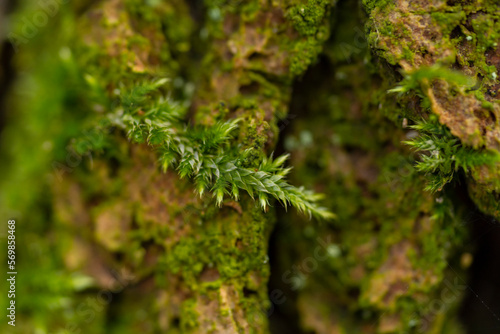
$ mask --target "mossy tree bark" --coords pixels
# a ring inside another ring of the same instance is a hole
[[[284,147],[291,152],[296,178],[326,194],[330,206],[339,217],[333,224],[314,227],[301,221],[279,225],[276,235],[275,281],[271,285],[287,291],[296,302],[296,308],[283,308],[288,317],[298,313],[300,327],[316,333],[459,333],[465,329],[457,322],[457,307],[467,286],[464,271],[470,264],[473,241],[468,238],[464,225],[479,220],[470,213],[476,211],[467,194],[484,213],[498,218],[499,201],[498,196],[498,163],[474,167],[462,175],[463,180],[434,193],[424,190],[427,178],[414,167],[420,159],[404,142],[418,134],[406,125],[435,114],[465,146],[498,154],[499,104],[496,96],[498,87],[496,79],[499,67],[494,61],[497,56],[498,28],[493,23],[498,12],[494,3],[431,2],[365,1],[366,15],[353,3],[345,2],[336,7],[332,38],[328,43],[321,63],[297,85],[290,111],[299,117],[284,134]],[[478,79],[478,84],[469,91],[458,90],[443,77],[424,78],[413,93],[396,96],[386,93],[403,79],[399,73],[419,73],[436,64],[444,68],[452,68]],[[327,241],[330,256],[316,255],[317,248]],[[497,320],[490,307],[484,307],[493,325]],[[316,85],[314,91],[306,88],[313,81]],[[359,32],[362,26],[366,26],[366,37]],[[483,295],[483,299],[494,305],[492,300]]]
[[[498,14],[494,1],[469,2],[453,1],[340,1],[315,0],[245,1],[168,1],[109,0],[103,1],[81,1],[64,5],[43,32],[19,52],[36,83],[34,96],[15,126],[27,121],[30,133],[16,145],[43,144],[43,153],[9,153],[19,164],[32,158],[51,169],[47,180],[36,180],[45,167],[32,166],[17,172],[5,189],[14,189],[15,181],[25,178],[44,189],[28,196],[18,194],[14,201],[24,200],[24,207],[10,205],[20,210],[37,209],[54,222],[48,229],[54,240],[35,241],[42,247],[55,246],[53,254],[70,272],[82,272],[93,278],[94,284],[75,294],[72,286],[56,292],[72,294],[69,303],[55,307],[67,311],[62,318],[47,316],[42,322],[45,329],[74,328],[86,332],[269,333],[269,318],[278,331],[299,331],[319,333],[410,333],[429,332],[460,333],[456,309],[465,288],[462,278],[470,263],[467,229],[463,223],[465,213],[475,208],[467,196],[486,214],[499,218],[500,165],[474,165],[467,171],[454,170],[453,179],[463,178],[466,188],[455,182],[434,193],[425,190],[429,177],[414,167],[423,158],[404,143],[420,135],[407,125],[436,115],[439,123],[448,127],[456,143],[475,152],[498,152],[500,148],[500,108],[497,97],[500,56]],[[242,118],[234,143],[251,150],[247,163],[254,168],[275,150],[290,151],[293,184],[303,184],[327,195],[324,202],[338,217],[332,222],[317,223],[272,208],[264,212],[248,194],[237,201],[225,200],[219,208],[211,196],[195,196],[193,182],[178,177],[175,169],[163,173],[157,164],[157,154],[149,146],[130,143],[121,129],[105,125],[104,131],[114,144],[103,153],[90,150],[84,157],[67,148],[67,143],[93,125],[114,103],[103,104],[87,87],[98,83],[109,102],[138,82],[164,77],[172,79],[165,91],[190,106],[190,124],[209,126],[226,119]],[[404,78],[436,66],[458,70],[480,82],[469,91],[442,77],[423,76],[406,94],[386,94]],[[91,318],[82,306],[88,296],[113,295]],[[272,260],[272,289],[281,298],[268,297],[269,252]],[[288,323],[274,322],[277,300],[287,300],[278,310]],[[269,251],[269,237],[278,219],[278,225]],[[43,218],[38,231],[47,233]],[[37,59],[34,50],[48,50]]]
[[[174,170],[163,174],[155,162],[155,155],[147,145],[137,147],[117,138],[120,148],[113,158],[108,156],[94,160],[92,169],[63,177],[63,182],[55,186],[55,211],[60,222],[66,226],[69,238],[74,237],[68,248],[66,263],[74,270],[83,270],[93,276],[102,288],[111,289],[115,281],[109,274],[112,268],[118,268],[129,276],[133,276],[136,287],[125,291],[120,308],[139,299],[148,312],[148,318],[156,324],[151,329],[165,331],[234,333],[267,332],[266,312],[268,301],[266,285],[269,273],[267,242],[274,220],[272,211],[265,213],[246,195],[239,201],[225,201],[219,210],[211,197],[195,198],[191,184],[178,179]],[[212,125],[219,120],[238,117],[245,120],[236,139],[242,146],[242,150],[253,149],[249,165],[257,169],[260,161],[274,150],[278,134],[277,121],[286,115],[293,77],[303,73],[321,49],[320,45],[328,36],[328,13],[330,4],[324,0],[307,5],[307,15],[311,15],[311,23],[296,15],[301,4],[254,2],[239,4],[206,3],[207,17],[201,25],[205,36],[193,38],[191,33],[200,31],[191,17],[186,3],[180,1],[149,7],[133,2],[107,1],[88,8],[77,20],[80,33],[77,40],[75,58],[93,79],[104,83],[109,93],[119,89],[118,81],[128,82],[163,71],[179,82],[182,71],[192,71],[188,75],[199,83],[192,97],[192,123]],[[191,44],[198,42],[203,45],[196,47],[203,55],[199,61],[184,59]],[[142,320],[135,324],[132,316],[128,321],[132,325],[141,326]]]

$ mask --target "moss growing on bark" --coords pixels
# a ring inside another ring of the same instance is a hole
[[[439,298],[447,282],[454,282],[455,250],[467,239],[460,221],[464,204],[449,185],[435,195],[424,190],[426,178],[414,168],[419,158],[404,143],[417,135],[407,126],[434,113],[464,147],[472,147],[478,152],[499,150],[498,135],[498,24],[494,2],[363,1],[367,16],[352,2],[343,2],[334,21],[329,20],[334,1],[313,0],[276,2],[248,1],[163,2],[130,0],[68,5],[19,58],[33,75],[34,97],[28,105],[17,108],[27,113],[13,125],[23,136],[8,132],[10,150],[19,167],[1,187],[10,197],[9,207],[34,214],[23,242],[34,246],[29,259],[38,264],[36,275],[25,262],[21,296],[31,296],[34,290],[48,291],[29,307],[20,307],[20,313],[38,315],[24,322],[26,329],[59,330],[69,324],[89,333],[159,332],[267,332],[268,237],[274,224],[274,208],[265,213],[244,193],[240,201],[225,200],[219,209],[210,197],[197,198],[189,181],[179,179],[173,170],[163,175],[157,165],[157,156],[145,145],[131,145],[117,126],[101,125],[69,152],[66,145],[99,120],[103,112],[118,107],[118,97],[138,82],[167,76],[173,79],[162,88],[187,108],[191,124],[206,128],[233,118],[243,119],[234,142],[251,151],[242,163],[247,168],[255,168],[273,152],[290,105],[294,121],[286,123],[285,147],[291,151],[296,182],[326,193],[328,207],[339,215],[336,221],[315,226],[299,217],[285,218],[295,223],[279,231],[278,241],[283,250],[279,281],[297,295],[295,315],[303,329],[324,333],[336,330],[351,333],[396,333],[428,330],[458,333],[453,316],[462,291],[459,285],[445,312],[436,314],[431,307],[433,298]],[[499,216],[499,167],[482,165],[471,168],[466,180],[469,192],[482,211]],[[478,85],[462,89],[439,74],[418,79],[400,96],[386,94],[401,80],[401,73],[415,73],[435,66],[452,67],[477,80]],[[78,306],[101,290],[110,291],[126,275],[134,277],[101,308],[90,323],[78,313]],[[291,82],[319,60],[324,80],[303,79],[311,84],[295,92],[292,102]],[[69,283],[50,279],[54,271],[63,267],[79,275]],[[336,22],[330,45],[321,55],[332,22]],[[44,42],[49,56],[41,55],[38,67],[34,57]],[[31,193],[18,189],[21,181],[41,190]],[[49,172],[52,162],[58,163],[46,183],[40,175]],[[295,254],[300,269],[295,269],[289,254]],[[304,110],[308,112],[306,119],[294,118]],[[320,258],[312,258],[319,244]]]

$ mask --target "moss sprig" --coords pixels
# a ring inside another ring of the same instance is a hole
[[[221,205],[225,198],[239,199],[242,190],[249,194],[265,211],[270,205],[271,199],[276,199],[286,207],[291,206],[310,217],[321,219],[332,219],[334,215],[318,203],[322,196],[313,192],[291,185],[285,179],[291,168],[283,167],[288,155],[284,155],[277,158],[271,156],[262,160],[258,168],[250,168],[245,162],[253,149],[243,149],[234,136],[241,120],[237,119],[216,122],[213,126],[191,126],[184,123],[185,109],[173,100],[161,96],[153,97],[165,82],[161,80],[142,84],[123,94],[121,98],[121,103],[109,117],[115,125],[125,130],[130,140],[136,143],[145,143],[155,149],[159,156],[159,164],[162,170],[175,169],[181,178],[189,178],[194,181],[196,193],[200,196],[210,192],[215,197],[217,205]]]
[[[388,93],[397,93],[400,95],[413,91],[418,95],[422,97],[424,94],[421,85],[426,82],[429,83],[437,79],[444,80],[449,83],[461,87],[470,88],[476,84],[474,79],[459,72],[443,67],[438,64],[429,67],[423,66],[410,72],[403,73],[404,77],[402,81],[395,88],[388,90]]]
[[[420,135],[413,139],[404,142],[416,150],[424,153],[420,156],[420,160],[416,164],[416,169],[428,175],[429,179],[428,183],[425,189],[432,192],[440,191],[447,183],[451,182],[455,173],[460,170],[467,172],[472,168],[484,165],[491,165],[496,163],[500,160],[498,154],[485,150],[477,150],[473,148],[462,145],[459,139],[452,135],[449,129],[438,122],[436,116],[431,116],[428,121],[423,120],[410,127],[419,132]]]

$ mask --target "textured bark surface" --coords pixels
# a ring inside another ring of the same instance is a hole
[[[92,162],[92,169],[65,176],[54,188],[55,201],[53,209],[67,233],[63,238],[68,240],[65,261],[69,269],[82,271],[93,278],[101,289],[112,289],[117,280],[110,273],[114,270],[133,279],[134,288],[124,291],[120,308],[138,299],[143,300],[148,322],[131,318],[121,320],[146,332],[165,331],[234,333],[267,332],[266,312],[268,301],[266,285],[269,273],[267,245],[274,219],[271,212],[265,213],[245,196],[238,202],[224,202],[222,209],[215,208],[212,198],[197,199],[189,182],[178,180],[174,171],[163,174],[155,163],[155,155],[148,146],[129,147],[127,141],[118,139],[119,147],[113,159],[99,157]],[[241,7],[207,5],[209,13],[205,27],[209,32],[201,49],[204,54],[200,61],[185,62],[191,39],[193,22],[186,4],[180,1],[148,8],[138,3],[114,0],[93,4],[76,19],[79,34],[75,42],[76,60],[96,80],[107,82],[108,92],[117,89],[119,81],[133,82],[134,78],[165,72],[174,77],[188,66],[202,66],[200,71],[191,75],[200,82],[193,97],[193,118],[195,123],[212,124],[217,120],[237,116],[247,120],[239,136],[245,146],[254,148],[256,163],[272,152],[276,142],[278,117],[286,114],[293,77],[303,72],[319,51],[321,42],[328,36],[327,20],[328,2],[320,2],[310,5],[315,20],[304,34],[297,32],[285,11],[292,5],[248,3]],[[166,34],[162,30],[160,24],[165,24]],[[321,28],[321,38],[315,36]]]
[[[440,123],[448,127],[459,144],[476,151],[500,153],[500,85],[497,79],[500,68],[500,15],[496,1],[343,1],[309,0],[195,1],[83,0],[61,5],[56,15],[16,52],[16,70],[25,73],[6,102],[18,114],[9,116],[9,126],[2,134],[2,156],[12,164],[2,169],[11,176],[2,183],[3,214],[17,215],[23,223],[19,242],[31,245],[21,266],[27,274],[20,284],[20,332],[109,333],[469,333],[475,320],[461,324],[459,310],[477,239],[466,223],[500,217],[500,165],[483,165],[455,172],[452,183],[434,193],[424,190],[429,179],[414,166],[423,157],[404,143],[419,135],[407,123],[435,115]],[[102,136],[113,145],[103,153],[96,150],[81,156],[67,145],[93,127],[109,108],[89,87],[98,82],[109,102],[137,82],[165,77],[171,79],[163,91],[189,107],[189,124],[208,126],[225,119],[242,118],[234,143],[252,151],[249,160],[253,168],[274,151],[291,153],[292,182],[325,194],[324,204],[338,217],[330,222],[317,222],[281,209],[278,204],[264,212],[248,194],[238,201],[226,200],[218,208],[210,195],[196,196],[191,180],[179,178],[175,170],[160,171],[157,154],[149,146],[131,143],[120,129],[105,125]],[[407,75],[434,66],[458,71],[477,80],[473,88],[458,87],[446,78],[425,78],[407,94],[387,94]],[[17,23],[38,9],[20,7]],[[499,305],[489,304],[485,311],[494,315]]]
[[[498,152],[500,148],[500,133],[499,124],[500,108],[497,102],[497,92],[500,87],[496,79],[500,66],[498,59],[498,4],[494,1],[486,2],[420,1],[414,2],[398,1],[393,4],[387,3],[374,7],[370,14],[373,19],[369,25],[369,41],[380,56],[392,65],[398,65],[407,71],[424,66],[439,64],[451,67],[478,79],[481,85],[474,93],[460,94],[452,94],[449,86],[442,80],[429,83],[423,94],[430,100],[432,112],[438,115],[440,122],[449,127],[453,135],[457,136],[463,144],[477,148],[482,147]],[[498,164],[488,169],[483,167],[474,170],[468,180],[469,190],[474,201],[484,212],[499,217],[499,168]]]

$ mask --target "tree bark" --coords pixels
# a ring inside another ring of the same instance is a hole
[[[498,100],[500,61],[498,11],[494,1],[330,1],[324,0],[180,1],[104,0],[62,4],[50,22],[16,54],[21,68],[29,73],[33,89],[27,102],[18,97],[10,105],[20,112],[3,136],[17,142],[2,155],[12,160],[10,173],[12,179],[3,183],[7,209],[33,221],[31,232],[19,237],[42,251],[30,251],[25,259],[39,262],[44,251],[54,258],[40,266],[39,271],[50,278],[56,270],[78,274],[71,284],[40,285],[55,296],[53,309],[24,306],[20,312],[39,315],[23,324],[28,332],[38,325],[42,330],[97,333],[286,333],[467,333],[458,313],[475,244],[467,225],[473,220],[500,218],[500,162],[452,169],[450,183],[431,193],[427,188],[430,173],[420,172],[417,165],[435,152],[416,153],[407,142],[423,134],[407,126],[434,118],[448,130],[455,143],[469,153],[500,154],[500,107]],[[132,143],[118,127],[98,122],[128,86],[163,77],[171,79],[164,91],[190,108],[187,124],[206,127],[228,119],[242,118],[233,143],[248,151],[252,169],[274,152],[290,152],[291,182],[325,194],[324,203],[338,218],[320,223],[283,210],[277,202],[265,212],[250,195],[242,194],[240,200],[224,200],[220,208],[210,195],[196,196],[193,181],[178,176],[176,170],[161,171],[157,154],[149,145]],[[103,153],[91,146],[84,156],[67,145],[91,129],[100,128],[100,139],[113,143]],[[464,88],[446,77],[427,74],[442,70],[447,75],[456,71],[476,80],[476,86]],[[37,189],[28,195],[16,188],[20,181]],[[37,288],[37,281],[26,279],[24,293]],[[399,85],[408,90],[401,94],[387,93]],[[99,307],[90,308],[88,299],[97,297]],[[18,15],[30,16],[34,11],[27,8]],[[27,261],[19,265],[33,273]]]

